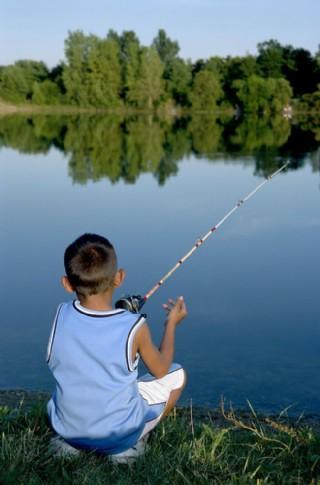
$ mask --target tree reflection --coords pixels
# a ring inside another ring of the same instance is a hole
[[[77,116],[69,119],[66,128],[64,144],[65,153],[70,153],[69,166],[69,174],[73,181],[84,184],[89,180],[96,181],[104,177],[110,178],[111,182],[116,182],[121,178],[122,172],[121,164],[122,158],[123,134],[121,127],[121,118],[115,117]]]
[[[205,156],[210,157],[210,154],[215,154],[218,150],[219,145],[221,138],[222,130],[222,126],[218,124],[216,116],[204,115],[205,116],[194,115],[190,120],[188,127],[192,140],[192,146],[193,150],[197,155],[201,155]]]
[[[292,161],[290,168],[298,168],[305,163],[307,153],[314,160],[320,158],[317,154],[319,148],[318,129],[303,121],[302,125],[292,124],[280,116],[266,117],[247,117],[237,121],[233,119],[223,119],[210,115],[164,119],[153,116],[95,115],[90,114],[62,115],[33,114],[29,116],[13,115],[0,118],[0,146],[13,148],[23,153],[46,154],[52,146],[68,155],[70,176],[75,183],[85,184],[88,180],[96,181],[107,177],[113,184],[120,180],[133,184],[142,173],[152,173],[160,184],[164,184],[169,177],[177,173],[179,161],[193,154],[197,157],[203,157],[211,161],[231,159],[240,163],[255,163],[255,172],[262,176],[269,174],[280,166],[286,158]],[[319,170],[319,164],[313,162],[313,169]]]

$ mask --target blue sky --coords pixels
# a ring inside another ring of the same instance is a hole
[[[86,33],[93,33],[103,37],[111,27],[119,32],[131,29],[135,31],[143,44],[149,44],[160,28],[164,28],[170,37],[179,41],[182,57],[194,59],[210,57],[212,55],[242,55],[247,52],[255,54],[257,43],[272,38],[278,39],[282,43],[306,48],[314,54],[320,42],[320,0],[113,0],[0,0],[0,40],[1,44],[0,65],[5,65],[20,59],[30,59],[43,60],[51,67],[64,58],[64,41],[69,30],[81,29]]]

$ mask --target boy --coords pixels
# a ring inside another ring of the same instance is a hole
[[[124,269],[118,269],[115,250],[106,238],[93,234],[84,234],[67,247],[64,257],[66,275],[62,277],[61,283],[67,292],[76,292],[77,300],[59,305],[52,328],[47,351],[47,362],[56,382],[56,389],[47,406],[49,418],[53,428],[68,444],[77,449],[93,450],[104,454],[120,456],[124,455],[145,437],[157,423],[171,411],[185,386],[185,372],[178,364],[173,364],[175,328],[188,313],[182,296],[175,302],[171,299],[164,307],[167,312],[167,319],[159,351],[153,344],[148,326],[143,316],[112,307],[113,291],[121,285],[125,277]],[[150,373],[137,380],[137,367],[140,356]]]

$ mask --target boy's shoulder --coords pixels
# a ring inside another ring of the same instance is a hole
[[[57,309],[57,316],[60,312],[60,314],[65,317],[71,316],[69,317],[75,316],[92,319],[93,320],[107,319],[108,320],[119,320],[130,323],[141,322],[145,320],[145,315],[137,313],[133,313],[125,309],[119,308],[113,308],[110,310],[101,311],[92,309],[81,305],[80,301],[76,299],[61,303],[60,304]]]

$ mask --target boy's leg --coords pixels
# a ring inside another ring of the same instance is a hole
[[[155,427],[164,417],[168,415],[175,405],[181,394],[186,384],[186,374],[183,368],[178,364],[172,364],[168,373],[168,374],[161,378],[157,379],[152,374],[147,374],[141,377],[138,382],[139,391],[142,396],[147,402],[150,407],[150,416],[140,437],[141,438]]]
[[[178,388],[173,390],[170,392],[170,396],[163,413],[161,417],[161,420],[168,416],[172,410],[175,406],[181,395],[186,385],[187,380],[185,370],[184,373],[184,380],[182,386]]]

